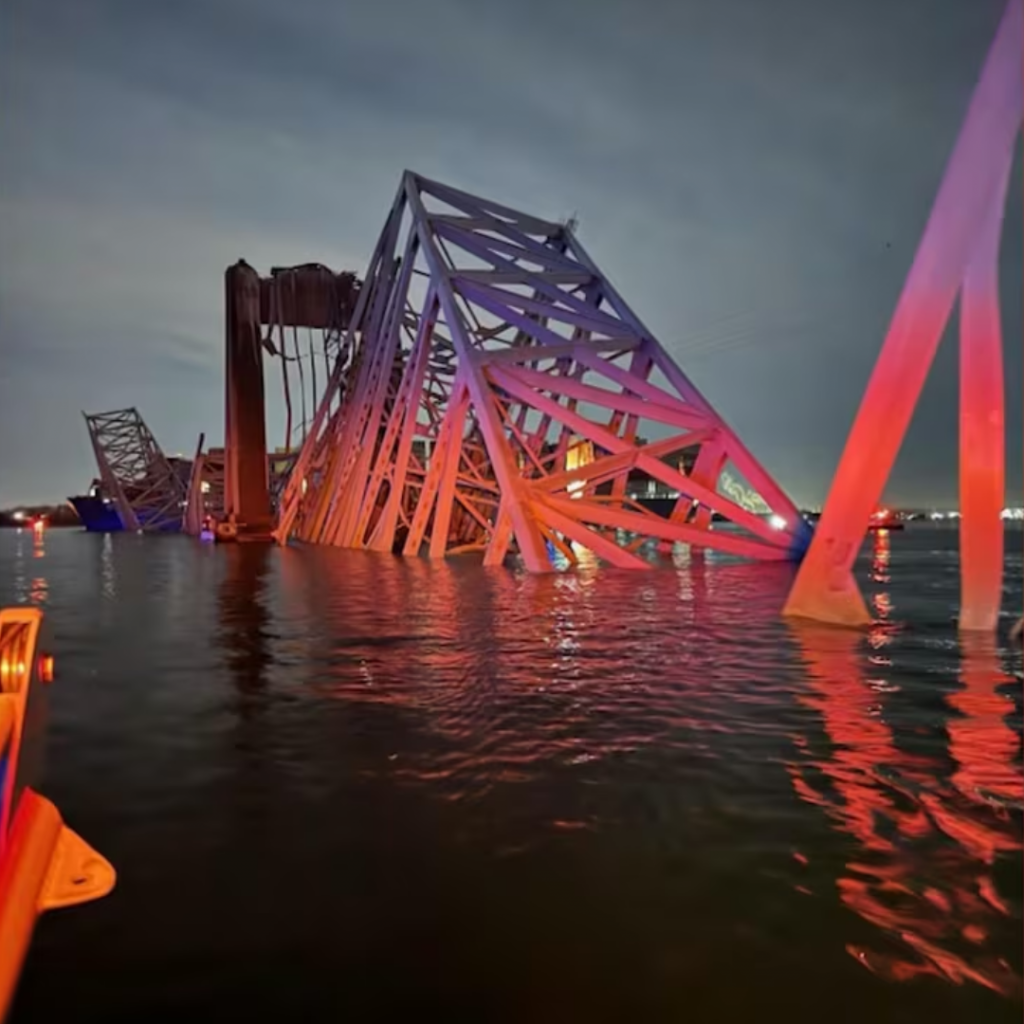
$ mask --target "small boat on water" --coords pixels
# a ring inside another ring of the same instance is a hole
[[[868,527],[869,531],[886,531],[903,530],[905,527],[904,521],[898,514],[887,509],[880,509],[873,513],[870,519]]]

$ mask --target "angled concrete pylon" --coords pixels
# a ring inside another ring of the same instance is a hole
[[[795,507],[602,274],[567,225],[546,221],[406,172],[370,264],[347,338],[281,502],[277,538],[438,557],[465,551],[482,551],[485,564],[498,565],[514,549],[531,572],[551,570],[553,549],[574,561],[574,544],[619,567],[648,567],[636,551],[646,539],[694,544],[760,560],[799,557],[810,533]],[[654,492],[672,497],[661,515],[637,499]],[[742,479],[761,502],[740,503],[734,477]]]
[[[881,497],[958,293],[961,301],[960,359],[961,630],[990,630],[996,627],[1000,606],[1003,553],[1002,508],[1005,500],[1004,393],[998,283],[998,255],[1007,189],[1024,103],[1024,8],[1020,0],[1010,0],[967,113],[911,269],[835,475],[814,539],[802,564],[785,609],[787,614],[848,626],[866,625],[871,619],[851,570],[868,527],[869,518]]]

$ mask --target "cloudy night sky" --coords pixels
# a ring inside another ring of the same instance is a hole
[[[167,452],[192,452],[200,430],[215,444],[222,434],[222,270],[241,256],[265,273],[273,265],[315,261],[362,273],[404,167],[551,219],[577,214],[582,243],[713,403],[799,504],[821,502],[878,351],[1004,0],[399,0],[5,0],[0,15],[0,505],[57,500],[86,488],[95,471],[81,412],[137,405]],[[888,491],[888,500],[908,504],[956,503],[956,348],[948,331]],[[1021,483],[1021,192],[1018,166],[1003,247],[1010,503],[1019,504]]]

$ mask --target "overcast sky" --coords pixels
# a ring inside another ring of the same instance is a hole
[[[822,501],[887,326],[1004,0],[71,0],[3,0],[0,23],[0,504],[59,500],[86,487],[95,472],[81,412],[137,405],[167,452],[192,452],[200,429],[215,442],[222,436],[222,273],[239,256],[258,267],[315,261],[362,273],[404,167],[552,219],[578,214],[582,243],[718,409],[798,503]],[[956,348],[948,334],[888,490],[891,501],[943,505],[956,500]],[[1021,480],[1021,188],[1018,168],[1003,247],[1010,499],[1019,504]]]

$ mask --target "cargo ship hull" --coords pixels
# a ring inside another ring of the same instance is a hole
[[[68,499],[78,515],[85,529],[90,532],[114,532],[123,531],[124,527],[115,505],[107,499],[98,496],[88,495],[73,496]]]

